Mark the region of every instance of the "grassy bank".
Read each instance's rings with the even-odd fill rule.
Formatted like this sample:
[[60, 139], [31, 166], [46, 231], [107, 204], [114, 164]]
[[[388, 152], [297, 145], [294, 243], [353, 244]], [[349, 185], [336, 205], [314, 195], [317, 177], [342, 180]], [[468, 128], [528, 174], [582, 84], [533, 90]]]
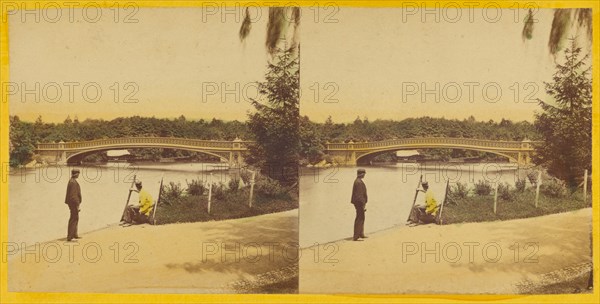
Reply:
[[265, 183], [257, 183], [253, 196], [252, 207], [249, 206], [249, 186], [239, 189], [233, 185], [228, 188], [221, 185], [213, 187], [211, 194], [211, 203], [210, 214], [208, 210], [208, 190], [204, 187], [194, 187], [195, 191], [190, 191], [191, 186], [187, 189], [176, 189], [172, 184], [167, 193], [161, 201], [156, 213], [156, 224], [162, 224], [206, 221], [231, 219], [247, 217], [290, 210], [298, 208], [298, 202], [297, 187], [287, 189], [279, 185], [274, 180], [269, 180]]
[[537, 209], [535, 205], [535, 189], [531, 188], [518, 190], [504, 185], [498, 188], [497, 213], [493, 213], [494, 197], [490, 187], [489, 191], [481, 191], [481, 185], [477, 186], [473, 190], [453, 188], [449, 195], [449, 199], [443, 210], [443, 216], [444, 224], [506, 220], [532, 217], [558, 213], [591, 207], [592, 199], [591, 194], [588, 193], [585, 204], [583, 198], [583, 194], [580, 189], [572, 193], [563, 188], [559, 185], [552, 184], [544, 187], [540, 192]]
[[497, 208], [497, 214], [493, 213], [493, 204], [494, 200], [493, 196], [475, 196], [465, 198], [456, 205], [450, 204], [444, 207], [443, 212], [443, 219], [445, 224], [469, 222], [479, 222], [499, 220], [505, 220], [531, 217], [557, 213], [591, 207], [591, 197], [588, 196], [587, 203], [583, 204], [583, 199], [581, 194], [560, 198], [549, 197], [544, 195], [540, 195], [538, 208], [535, 207], [535, 193], [528, 191], [521, 194], [518, 194], [514, 200], [506, 200], [498, 199]]

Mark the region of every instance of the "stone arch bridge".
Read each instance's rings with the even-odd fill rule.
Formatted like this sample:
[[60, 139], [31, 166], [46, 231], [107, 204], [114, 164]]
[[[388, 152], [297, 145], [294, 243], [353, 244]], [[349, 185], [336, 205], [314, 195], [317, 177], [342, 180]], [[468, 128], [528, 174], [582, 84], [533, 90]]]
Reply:
[[198, 152], [218, 157], [223, 162], [227, 162], [230, 166], [243, 165], [244, 163], [243, 153], [247, 150], [247, 146], [252, 142], [239, 140], [229, 141], [221, 141], [190, 139], [167, 137], [127, 137], [123, 138], [115, 138], [76, 142], [40, 143], [37, 146], [36, 153], [51, 162], [55, 162], [58, 164], [80, 164], [85, 156], [98, 152], [119, 149], [146, 148], [160, 148], [177, 149]]
[[432, 137], [430, 138], [414, 138], [396, 139], [372, 142], [326, 143], [326, 153], [333, 157], [336, 162], [342, 165], [354, 165], [366, 163], [379, 154], [403, 150], [440, 148], [449, 149], [453, 149], [472, 150], [491, 153], [507, 157], [509, 161], [521, 165], [531, 165], [531, 157], [534, 152], [534, 144], [539, 143], [527, 140], [515, 141], [481, 140], [482, 139], [462, 138]]

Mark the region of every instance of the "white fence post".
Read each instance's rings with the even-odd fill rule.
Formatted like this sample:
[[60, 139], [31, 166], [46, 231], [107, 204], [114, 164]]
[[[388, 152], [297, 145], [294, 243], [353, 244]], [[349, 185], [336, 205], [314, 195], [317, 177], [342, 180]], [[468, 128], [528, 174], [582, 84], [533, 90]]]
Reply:
[[493, 211], [495, 215], [497, 212], [497, 207], [498, 191], [498, 187], [499, 183], [497, 181], [495, 184], [494, 196], [494, 200]]
[[252, 208], [253, 194], [255, 181], [255, 177], [256, 173], [255, 171], [251, 171], [252, 173], [250, 181], [250, 186], [249, 203], [249, 207]]
[[212, 173], [210, 173], [209, 190], [208, 195], [208, 199], [207, 210], [208, 214], [210, 214], [211, 208], [212, 189], [213, 182], [212, 179]]
[[541, 171], [538, 171], [537, 181], [536, 186], [535, 206], [537, 209], [538, 207], [539, 193], [541, 184], [542, 182], [542, 176]]

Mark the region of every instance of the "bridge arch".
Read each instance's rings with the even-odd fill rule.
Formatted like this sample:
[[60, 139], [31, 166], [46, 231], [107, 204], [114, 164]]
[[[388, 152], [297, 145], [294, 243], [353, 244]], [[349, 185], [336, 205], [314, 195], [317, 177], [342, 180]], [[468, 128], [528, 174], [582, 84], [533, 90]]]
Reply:
[[380, 149], [371, 151], [364, 153], [359, 153], [356, 157], [356, 161], [358, 165], [363, 164], [367, 161], [379, 155], [386, 153], [399, 151], [404, 150], [409, 150], [432, 149], [448, 149], [465, 150], [490, 153], [501, 156], [507, 158], [511, 162], [518, 162], [518, 155], [510, 155], [510, 154], [497, 151], [481, 149], [474, 148], [456, 147], [425, 146], [415, 148], [397, 147], [392, 147], [384, 149]]
[[356, 165], [359, 161], [367, 159], [381, 153], [403, 150], [426, 149], [453, 149], [477, 151], [495, 154], [508, 158], [510, 162], [515, 162], [524, 165], [529, 165], [531, 162], [531, 156], [534, 151], [534, 146], [541, 143], [528, 140], [516, 141], [486, 140], [469, 138], [427, 137], [422, 137], [418, 138], [405, 138], [371, 142], [361, 142], [331, 143], [326, 143], [326, 152], [333, 158], [336, 163], [343, 165]]
[[147, 147], [140, 147], [138, 144], [137, 146], [125, 147], [121, 146], [112, 148], [101, 148], [91, 149], [69, 153], [66, 153], [65, 162], [68, 164], [79, 164], [86, 156], [101, 152], [113, 150], [140, 149], [138, 148], [158, 148], [189, 151], [201, 153], [219, 158], [223, 162], [229, 162], [229, 156], [221, 155], [217, 152], [210, 152], [202, 149], [182, 148], [166, 146], [159, 146], [155, 145]]
[[124, 137], [120, 138], [113, 138], [101, 139], [79, 142], [39, 143], [37, 146], [36, 153], [52, 162], [63, 164], [80, 162], [85, 156], [102, 151], [123, 149], [146, 148], [158, 148], [191, 151], [214, 156], [232, 165], [244, 165], [244, 160], [243, 153], [247, 151], [249, 146], [252, 142], [236, 139], [231, 141], [206, 140], [168, 137]]

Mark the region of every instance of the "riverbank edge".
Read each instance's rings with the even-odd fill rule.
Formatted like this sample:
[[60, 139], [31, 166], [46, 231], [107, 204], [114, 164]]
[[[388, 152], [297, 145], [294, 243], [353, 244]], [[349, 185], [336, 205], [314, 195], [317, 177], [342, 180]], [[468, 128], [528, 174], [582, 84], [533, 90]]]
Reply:
[[[278, 212], [262, 214], [258, 215], [240, 218], [225, 219], [221, 220], [215, 220], [199, 222], [192, 222], [172, 223], [157, 225], [151, 225], [147, 223], [133, 226], [145, 226], [166, 227], [172, 225], [187, 225], [197, 223], [222, 222], [241, 220], [243, 220], [276, 214], [282, 214], [287, 212], [291, 213], [295, 210], [300, 210], [296, 208], [292, 209]], [[7, 262], [14, 258], [18, 257], [16, 254], [17, 253], [24, 249], [30, 249], [36, 246], [42, 246], [46, 244], [53, 243], [62, 243], [67, 242], [65, 236], [64, 238], [60, 238], [46, 241], [36, 242], [32, 245], [27, 246], [23, 248], [20, 247], [14, 252], [15, 256], [9, 257], [7, 260]], [[106, 226], [81, 233], [80, 232], [81, 240], [85, 240], [84, 236], [99, 232], [105, 230], [120, 226], [120, 223], [113, 223]], [[6, 243], [21, 244], [23, 242], [13, 242], [9, 241]]]

